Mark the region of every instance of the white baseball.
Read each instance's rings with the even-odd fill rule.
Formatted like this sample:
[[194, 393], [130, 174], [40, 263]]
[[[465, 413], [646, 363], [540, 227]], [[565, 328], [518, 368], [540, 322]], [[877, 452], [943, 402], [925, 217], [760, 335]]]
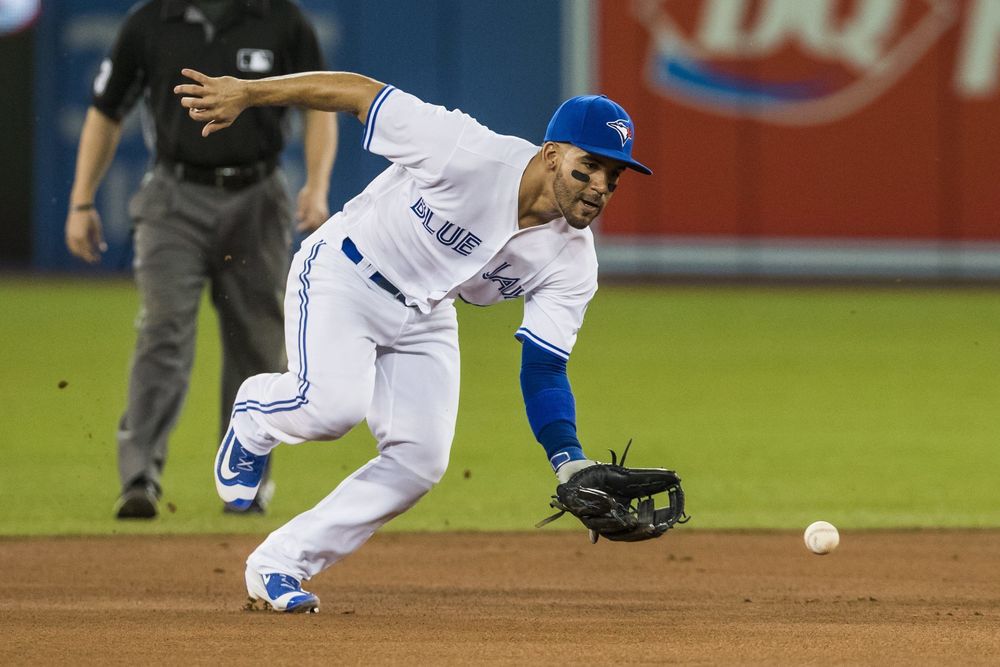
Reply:
[[806, 529], [804, 535], [804, 542], [808, 549], [815, 554], [822, 555], [832, 552], [839, 545], [839, 533], [836, 527], [830, 523], [825, 521], [817, 521], [810, 524]]

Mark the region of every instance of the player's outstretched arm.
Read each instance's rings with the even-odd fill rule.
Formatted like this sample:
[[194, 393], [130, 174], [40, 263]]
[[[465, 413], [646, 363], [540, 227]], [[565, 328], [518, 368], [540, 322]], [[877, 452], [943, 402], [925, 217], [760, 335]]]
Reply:
[[251, 106], [296, 106], [323, 111], [351, 113], [363, 122], [375, 97], [385, 84], [358, 74], [343, 72], [311, 72], [252, 80], [245, 80], [227, 76], [211, 77], [192, 69], [183, 69], [181, 73], [195, 83], [176, 85], [173, 92], [181, 97], [181, 105], [188, 109], [191, 119], [206, 123], [202, 131], [203, 137], [231, 125], [244, 109]]
[[522, 341], [522, 360], [520, 378], [522, 393], [530, 426], [537, 440], [544, 448], [554, 471], [561, 481], [572, 471], [578, 470], [579, 462], [589, 465], [577, 436], [575, 402], [568, 379], [566, 360], [537, 345], [528, 338]]

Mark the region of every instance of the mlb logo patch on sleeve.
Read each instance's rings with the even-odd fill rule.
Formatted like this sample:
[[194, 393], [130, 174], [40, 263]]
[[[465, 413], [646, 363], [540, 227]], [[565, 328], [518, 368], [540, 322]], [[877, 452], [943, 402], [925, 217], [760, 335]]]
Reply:
[[273, 71], [274, 61], [274, 53], [266, 49], [240, 49], [237, 53], [237, 67], [241, 72], [266, 73]]

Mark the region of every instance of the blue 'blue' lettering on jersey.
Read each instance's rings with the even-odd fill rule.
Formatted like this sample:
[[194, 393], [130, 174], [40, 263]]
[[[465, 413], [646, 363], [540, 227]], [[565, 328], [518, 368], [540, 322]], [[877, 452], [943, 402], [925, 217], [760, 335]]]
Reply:
[[482, 243], [482, 239], [464, 228], [447, 221], [439, 220], [434, 224], [435, 213], [430, 209], [421, 197], [409, 209], [421, 220], [421, 226], [441, 244], [464, 256], [470, 255], [472, 251]]

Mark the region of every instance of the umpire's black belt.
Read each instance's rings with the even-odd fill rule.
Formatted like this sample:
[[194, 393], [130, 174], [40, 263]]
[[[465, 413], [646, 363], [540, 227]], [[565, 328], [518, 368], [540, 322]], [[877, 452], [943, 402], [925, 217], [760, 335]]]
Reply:
[[[406, 303], [405, 295], [380, 273], [376, 271], [368, 279], [390, 294], [398, 301], [404, 304]], [[345, 237], [342, 243], [342, 251], [353, 263], [358, 264], [365, 259], [354, 243], [349, 237]]]
[[276, 169], [277, 159], [263, 160], [248, 164], [218, 167], [205, 167], [161, 158], [160, 161], [178, 180], [232, 190], [238, 190], [259, 182], [268, 176]]

